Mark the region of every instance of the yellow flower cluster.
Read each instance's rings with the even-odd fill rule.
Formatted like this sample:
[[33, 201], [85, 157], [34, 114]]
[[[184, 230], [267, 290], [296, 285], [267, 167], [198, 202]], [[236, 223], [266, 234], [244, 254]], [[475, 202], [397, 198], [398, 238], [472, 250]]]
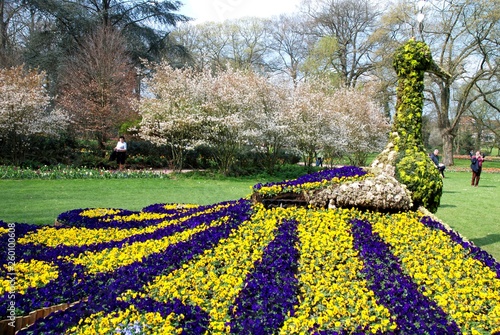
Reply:
[[[14, 279], [15, 291], [18, 294], [25, 294], [28, 288], [45, 286], [47, 284], [51, 281], [57, 279], [59, 275], [58, 268], [52, 264], [37, 260], [32, 260], [28, 262], [22, 260], [14, 264], [14, 269], [15, 276], [14, 278], [0, 277], [0, 295], [11, 291], [11, 279]], [[7, 267], [5, 264], [4, 266], [7, 271]]]
[[[298, 237], [297, 249], [299, 254], [297, 275], [299, 295], [293, 314], [287, 316], [281, 328], [274, 333], [297, 335], [323, 330], [352, 332], [365, 328], [367, 333], [388, 333], [396, 329], [395, 318], [386, 307], [377, 303], [376, 296], [362, 274], [363, 261], [354, 247], [354, 238], [351, 233], [351, 220], [355, 218], [369, 221], [373, 227], [373, 233], [379, 235], [402, 264], [403, 271], [409, 275], [422, 293], [441, 307], [457, 324], [464, 334], [482, 334], [500, 332], [500, 282], [495, 272], [476, 260], [460, 245], [453, 242], [447, 234], [420, 223], [423, 213], [410, 211], [405, 213], [389, 214], [367, 212], [351, 209], [264, 208], [262, 204], [253, 204], [252, 218], [242, 223], [227, 238], [220, 240], [216, 246], [195, 257], [178, 269], [154, 278], [139, 291], [127, 291], [121, 294], [119, 300], [126, 300], [149, 297], [161, 302], [169, 302], [177, 298], [186, 305], [198, 306], [210, 316], [207, 334], [230, 334], [231, 310], [256, 262], [262, 259], [264, 250], [275, 237], [276, 230], [284, 220], [296, 220]], [[84, 266], [89, 274], [112, 271], [164, 251], [170, 246], [190, 239], [193, 235], [226, 222], [229, 218], [225, 217], [214, 221], [206, 221], [192, 229], [186, 229], [170, 236], [126, 244], [120, 247], [65, 257], [66, 261]], [[138, 311], [132, 304], [128, 309], [94, 314], [68, 330], [67, 334], [124, 334], [133, 329], [149, 334], [177, 334], [183, 332], [178, 326], [184, 316], [173, 314], [163, 318], [160, 314]], [[196, 216], [219, 211], [231, 204], [221, 204], [179, 219], [168, 219], [168, 214], [158, 225], [131, 229], [43, 228], [20, 239], [18, 243], [38, 243], [50, 246], [64, 245], [85, 245], [120, 240], [133, 235], [153, 232], [161, 228], [181, 223]], [[51, 263], [33, 260], [18, 262], [14, 267], [16, 292], [23, 294], [28, 287], [40, 287], [58, 278], [58, 268]], [[0, 295], [11, 290], [11, 277], [0, 278]], [[134, 214], [137, 219], [154, 218], [153, 213]], [[110, 215], [109, 211], [102, 211], [102, 215]]]
[[[144, 288], [147, 295], [159, 301], [168, 301], [177, 297], [186, 304], [199, 306], [210, 315], [209, 334], [224, 333], [229, 331], [225, 324], [230, 321], [229, 308], [234, 302], [240, 291], [247, 274], [253, 269], [254, 263], [261, 258], [264, 248], [274, 237], [273, 233], [281, 215], [277, 215], [280, 210], [265, 210], [262, 206], [258, 205], [251, 220], [241, 224], [239, 228], [226, 239], [222, 240], [215, 248], [208, 250], [201, 256], [177, 270], [167, 275], [159, 276]], [[128, 292], [125, 296], [130, 296], [134, 293]]]
[[321, 181], [313, 182], [308, 182], [297, 185], [284, 186], [279, 184], [268, 186], [263, 186], [256, 192], [264, 196], [271, 196], [283, 193], [300, 193], [304, 191], [307, 191], [316, 189], [325, 188], [331, 185], [339, 184], [344, 183], [351, 181], [360, 181], [374, 175], [371, 174], [366, 174], [362, 176], [346, 177], [335, 177], [332, 179], [325, 179]]
[[137, 310], [134, 305], [130, 305], [126, 310], [113, 312], [106, 315], [102, 312], [97, 313], [81, 320], [78, 325], [69, 329], [65, 334], [80, 335], [130, 334], [131, 333], [136, 334], [167, 335], [181, 334], [182, 330], [172, 325], [174, 320], [181, 320], [183, 316], [181, 315], [178, 316], [173, 313], [164, 318], [158, 312], [152, 312], [142, 313]]
[[169, 210], [175, 210], [188, 209], [192, 209], [200, 207], [200, 205], [198, 204], [165, 204], [163, 207], [164, 209]]
[[[176, 212], [171, 214], [163, 213], [147, 212], [143, 212], [135, 213], [127, 215], [116, 215], [103, 220], [105, 222], [119, 221], [126, 222], [134, 222], [132, 221], [138, 222], [147, 220], [151, 220], [164, 219], [176, 215], [184, 210], [187, 210], [199, 207], [199, 205], [193, 204], [169, 204], [162, 206], [167, 210], [175, 208]], [[107, 213], [110, 214], [119, 214], [117, 213]]]
[[[50, 227], [44, 227], [23, 237], [18, 240], [18, 244], [28, 244], [26, 243], [42, 244], [50, 247], [54, 247], [59, 245], [74, 246], [81, 246], [114, 241], [119, 241], [138, 234], [151, 233], [161, 228], [184, 221], [196, 216], [218, 211], [223, 208], [228, 206], [228, 204], [220, 204], [222, 205], [212, 207], [204, 211], [197, 212], [192, 215], [184, 217], [178, 220], [168, 220], [167, 218], [159, 224], [142, 228], [135, 228], [125, 229], [113, 228], [91, 229], [83, 227], [56, 228]], [[140, 221], [152, 219], [152, 214], [147, 212], [142, 212], [138, 215], [133, 213], [134, 220]]]
[[157, 240], [152, 239], [142, 242], [138, 242], [122, 246], [103, 250], [99, 252], [85, 252], [79, 255], [77, 258], [67, 257], [66, 260], [86, 267], [87, 272], [93, 274], [101, 272], [110, 272], [115, 270], [119, 267], [125, 266], [141, 260], [153, 254], [162, 252], [172, 245], [187, 240], [195, 234], [214, 226], [222, 224], [228, 218], [200, 225], [193, 229], [189, 230], [185, 230], [170, 236]]
[[210, 315], [209, 333], [229, 333], [231, 329], [225, 324], [230, 321], [229, 308], [234, 302], [240, 291], [247, 274], [252, 271], [254, 262], [261, 258], [263, 249], [274, 237], [273, 233], [279, 223], [286, 219], [295, 219], [299, 221], [300, 254], [299, 269], [302, 299], [296, 308], [295, 315], [286, 320], [279, 334], [305, 334], [315, 325], [319, 324], [324, 329], [341, 329], [354, 330], [359, 326], [365, 326], [373, 332], [396, 329], [396, 325], [391, 321], [389, 311], [376, 303], [374, 293], [367, 287], [367, 283], [359, 275], [362, 264], [352, 246], [353, 242], [349, 227], [349, 220], [356, 215], [354, 211], [342, 210], [315, 211], [302, 208], [275, 208], [266, 210], [260, 205], [256, 205], [254, 214], [251, 220], [242, 224], [238, 230], [212, 250], [206, 251], [203, 255], [170, 274], [159, 276], [144, 288], [144, 293], [127, 291], [121, 298], [125, 299], [148, 296], [163, 302], [176, 298], [187, 304], [199, 306]]
[[[145, 232], [145, 230], [140, 228], [124, 229], [114, 228], [92, 229], [81, 227], [58, 228], [48, 227], [44, 227], [34, 232], [26, 235], [26, 236], [18, 240], [18, 244], [25, 244], [29, 243], [40, 244], [50, 247], [55, 247], [59, 245], [74, 246], [81, 246], [114, 241], [119, 241], [131, 236]], [[148, 227], [153, 231], [159, 228], [158, 226]]]
[[396, 325], [390, 320], [390, 313], [385, 307], [377, 304], [373, 292], [369, 289], [366, 281], [360, 277], [359, 273], [363, 265], [353, 247], [353, 238], [350, 232], [350, 225], [349, 220], [355, 216], [354, 211], [340, 209], [336, 210], [314, 211], [303, 209], [296, 209], [292, 214], [299, 223], [300, 253], [299, 268], [300, 294], [301, 300], [295, 311], [295, 315], [287, 319], [279, 334], [305, 334], [316, 325], [320, 325], [320, 330], [339, 330], [354, 331], [358, 326], [367, 327], [374, 333], [378, 331], [386, 332], [395, 329]]
[[0, 236], [4, 234], [8, 233], [9, 229], [1, 227], [0, 228]]
[[472, 334], [476, 331], [493, 333], [500, 331], [500, 281], [493, 271], [468, 255], [466, 251], [460, 245], [453, 243], [444, 232], [427, 227], [418, 221], [419, 215], [412, 212], [390, 216], [379, 216], [371, 219], [375, 232], [379, 233], [384, 240], [393, 247], [395, 255], [400, 258], [405, 270], [422, 289], [423, 294], [433, 300], [448, 314], [452, 317], [466, 334]]
[[79, 215], [85, 217], [91, 218], [102, 217], [106, 215], [114, 215], [120, 213], [120, 209], [104, 208], [93, 208], [95, 209], [90, 209], [82, 211]]
[[136, 213], [128, 215], [111, 217], [103, 220], [103, 222], [121, 221], [122, 222], [142, 221], [149, 220], [163, 219], [173, 215], [174, 214], [159, 213], [139, 212], [141, 213]]

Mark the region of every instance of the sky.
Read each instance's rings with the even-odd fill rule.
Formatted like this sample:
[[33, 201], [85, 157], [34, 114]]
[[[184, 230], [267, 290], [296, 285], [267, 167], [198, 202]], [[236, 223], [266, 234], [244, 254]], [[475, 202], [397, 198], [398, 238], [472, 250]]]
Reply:
[[215, 21], [220, 22], [229, 19], [234, 19], [251, 16], [266, 18], [284, 13], [289, 13], [297, 11], [300, 0], [180, 0], [184, 4], [178, 13], [194, 18], [194, 23], [199, 23], [209, 21]]

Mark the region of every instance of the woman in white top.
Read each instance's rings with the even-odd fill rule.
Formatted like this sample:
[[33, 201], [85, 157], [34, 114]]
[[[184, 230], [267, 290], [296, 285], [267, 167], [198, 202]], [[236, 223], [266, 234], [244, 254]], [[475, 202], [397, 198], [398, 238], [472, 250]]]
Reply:
[[122, 170], [125, 163], [127, 149], [127, 145], [125, 141], [124, 136], [120, 136], [117, 144], [114, 150], [116, 152], [116, 156], [117, 162], [119, 165], [119, 170]]

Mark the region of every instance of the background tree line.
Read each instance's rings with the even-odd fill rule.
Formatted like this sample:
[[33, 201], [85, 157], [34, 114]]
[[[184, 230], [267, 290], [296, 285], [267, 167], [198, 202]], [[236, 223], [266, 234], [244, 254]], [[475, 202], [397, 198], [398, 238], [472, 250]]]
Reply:
[[[42, 121], [44, 116], [59, 117], [56, 130], [35, 126], [23, 132], [7, 126], [13, 124], [11, 105], [19, 102], [20, 98], [2, 94], [0, 145], [3, 163], [21, 163], [33, 150], [35, 141], [40, 149], [44, 143], [57, 140], [61, 148], [81, 147], [81, 141], [92, 140], [101, 156], [110, 139], [130, 129], [136, 129], [134, 134], [161, 146], [171, 164], [178, 167], [188, 158], [186, 149], [204, 145], [209, 149], [212, 163], [225, 172], [243, 149], [261, 151], [270, 169], [280, 148], [302, 155], [306, 161], [316, 154], [351, 154], [353, 162], [360, 163], [367, 150], [377, 148], [379, 139], [370, 135], [373, 128], [356, 126], [367, 148], [346, 150], [339, 135], [352, 137], [357, 132], [347, 132], [349, 118], [342, 120], [328, 103], [343, 93], [370, 97], [370, 106], [378, 106], [389, 119], [394, 108], [395, 75], [391, 62], [394, 49], [409, 38], [423, 39], [431, 48], [435, 61], [452, 76], [447, 80], [431, 75], [427, 76], [424, 137], [429, 146], [442, 146], [445, 164], [453, 165], [453, 153], [464, 153], [474, 148], [498, 146], [499, 136], [498, 66], [500, 9], [496, 0], [395, 1], [383, 5], [367, 0], [303, 0], [296, 13], [267, 19], [247, 18], [222, 22], [191, 23], [187, 17], [179, 14], [182, 3], [177, 1], [57, 0], [0, 0], [0, 66], [4, 71], [18, 69], [7, 76], [44, 76], [38, 87], [46, 99], [39, 107], [19, 107]], [[172, 72], [181, 80], [186, 76], [205, 81], [212, 90], [191, 92], [193, 98], [205, 101], [171, 102], [179, 98], [159, 87]], [[152, 112], [165, 115], [186, 115], [183, 121], [197, 119], [190, 125], [163, 125], [154, 131], [150, 121]], [[299, 143], [299, 120], [309, 125], [310, 135]], [[344, 115], [363, 115], [360, 107], [343, 106]], [[281, 127], [294, 131], [296, 142], [283, 134], [272, 133]], [[283, 146], [261, 137], [265, 131]], [[224, 80], [234, 80], [235, 84], [228, 92]], [[416, 18], [419, 11], [425, 16], [420, 25]], [[282, 122], [288, 117], [296, 121], [284, 126]], [[232, 122], [238, 123], [236, 128], [228, 129]], [[311, 116], [299, 115], [306, 110]], [[210, 135], [208, 123], [214, 128]]]

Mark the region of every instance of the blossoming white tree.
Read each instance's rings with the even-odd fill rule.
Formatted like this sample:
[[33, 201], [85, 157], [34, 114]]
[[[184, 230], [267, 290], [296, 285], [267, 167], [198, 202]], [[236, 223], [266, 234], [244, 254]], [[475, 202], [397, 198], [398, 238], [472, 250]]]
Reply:
[[[350, 164], [360, 166], [365, 165], [369, 153], [378, 152], [383, 149], [387, 141], [387, 134], [390, 128], [388, 120], [383, 114], [382, 108], [375, 103], [374, 93], [368, 86], [364, 90], [344, 88], [335, 91], [333, 95], [332, 114], [336, 123], [335, 129], [339, 131], [336, 152], [349, 159]], [[325, 150], [329, 147], [327, 143]]]
[[288, 126], [291, 131], [290, 141], [302, 154], [307, 165], [311, 165], [315, 157], [321, 152], [329, 159], [339, 155], [347, 157], [352, 165], [364, 165], [369, 153], [379, 151], [386, 142], [386, 135], [389, 128], [388, 121], [373, 98], [370, 88], [360, 89], [339, 88], [334, 90], [325, 82], [316, 82], [311, 81], [301, 84], [295, 89], [289, 102], [286, 117]]
[[[236, 158], [236, 155], [245, 142], [244, 133], [245, 125], [244, 118], [246, 114], [250, 112], [252, 100], [251, 88], [248, 84], [247, 79], [247, 72], [230, 68], [213, 75], [210, 71], [204, 70], [200, 78], [200, 83], [202, 83], [203, 100], [202, 105], [204, 124], [203, 131], [203, 138], [212, 148], [215, 161], [220, 171], [224, 173], [228, 173]], [[242, 93], [247, 91], [247, 95]]]
[[208, 88], [205, 95], [207, 98], [203, 106], [206, 120], [205, 139], [213, 148], [221, 172], [228, 172], [235, 159], [235, 155], [243, 146], [257, 152], [263, 161], [261, 166], [269, 170], [273, 170], [280, 150], [287, 139], [288, 129], [284, 121], [284, 105], [286, 94], [286, 90], [279, 86], [272, 83], [266, 78], [251, 71], [228, 68], [227, 70], [220, 72], [215, 77], [205, 76], [204, 87]]
[[48, 134], [55, 135], [67, 125], [69, 120], [66, 114], [59, 110], [49, 110], [50, 98], [44, 86], [45, 80], [45, 73], [40, 73], [35, 70], [28, 70], [21, 66], [16, 67], [0, 69], [0, 141], [7, 141], [9, 145], [14, 163], [19, 164], [24, 158], [26, 151], [30, 149], [28, 137], [35, 134]]
[[244, 137], [246, 141], [258, 155], [261, 167], [265, 168], [269, 173], [273, 171], [277, 162], [280, 152], [287, 142], [290, 134], [290, 130], [286, 122], [286, 103], [289, 92], [285, 85], [270, 82], [268, 79], [250, 72], [247, 79], [248, 89], [241, 92], [241, 94], [250, 96], [249, 103], [250, 107], [243, 116], [244, 124]]
[[306, 165], [310, 167], [319, 150], [325, 147], [326, 144], [335, 145], [338, 141], [336, 128], [336, 124], [330, 112], [333, 107], [333, 98], [310, 82], [299, 84], [293, 92], [288, 102], [286, 117], [286, 124], [290, 131], [289, 143], [301, 152]]
[[152, 68], [153, 74], [147, 83], [151, 96], [140, 100], [137, 107], [142, 118], [140, 125], [139, 135], [145, 139], [157, 145], [169, 145], [173, 159], [172, 164], [173, 169], [181, 170], [183, 164], [185, 151], [201, 139], [200, 128], [201, 124], [200, 103], [197, 99], [199, 95], [197, 89], [199, 84], [198, 77], [190, 69], [174, 69], [164, 62]]
[[284, 89], [272, 84], [269, 80], [250, 71], [230, 68], [214, 73], [209, 69], [198, 72], [188, 69], [173, 69], [166, 62], [151, 68], [153, 75], [148, 83], [152, 97], [142, 99], [138, 106], [142, 119], [140, 126], [140, 136], [157, 144], [165, 144], [171, 147], [175, 167], [181, 168], [183, 160], [183, 151], [196, 144], [204, 143], [212, 148], [213, 159], [221, 172], [227, 173], [235, 162], [237, 153], [244, 147], [250, 148], [262, 155], [265, 169], [273, 169], [277, 155], [286, 138], [287, 128], [283, 122]]
[[385, 143], [387, 124], [380, 111], [367, 92], [361, 90], [347, 89], [332, 90], [326, 82], [305, 82], [294, 88], [274, 83], [269, 79], [248, 70], [228, 68], [216, 72], [205, 70], [198, 72], [188, 69], [174, 69], [165, 63], [152, 68], [154, 74], [148, 83], [153, 97], [139, 101], [139, 110], [142, 117], [140, 136], [157, 144], [166, 144], [171, 147], [175, 167], [182, 168], [183, 153], [187, 148], [203, 142], [212, 148], [212, 159], [222, 173], [228, 173], [237, 161], [237, 155], [243, 148], [252, 150], [260, 155], [263, 168], [271, 172], [277, 161], [279, 151], [284, 147], [301, 152], [309, 167], [320, 150], [324, 153], [340, 152], [348, 156], [352, 163], [364, 162], [368, 153], [378, 150]]

